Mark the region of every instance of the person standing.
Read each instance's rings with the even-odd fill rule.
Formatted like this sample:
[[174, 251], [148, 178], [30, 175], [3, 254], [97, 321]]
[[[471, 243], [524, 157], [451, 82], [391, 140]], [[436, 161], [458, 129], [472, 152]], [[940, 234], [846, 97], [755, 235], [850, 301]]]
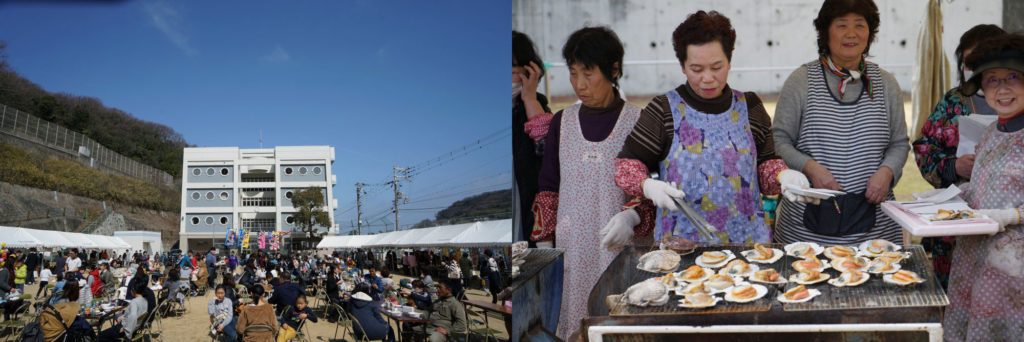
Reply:
[[461, 257], [458, 261], [462, 278], [462, 285], [464, 288], [469, 288], [471, 285], [472, 275], [472, 271], [473, 267], [468, 252], [463, 252]]
[[26, 263], [27, 269], [26, 284], [34, 284], [35, 280], [34, 273], [41, 260], [41, 257], [34, 247], [30, 248], [27, 254]]
[[215, 253], [214, 255], [215, 249], [211, 248], [207, 254], [205, 258], [205, 262], [207, 270], [207, 288], [213, 288], [215, 280], [217, 275], [216, 268], [217, 259]]
[[78, 256], [77, 250], [71, 250], [65, 262], [65, 272], [78, 272], [80, 267], [82, 266], [82, 260]]

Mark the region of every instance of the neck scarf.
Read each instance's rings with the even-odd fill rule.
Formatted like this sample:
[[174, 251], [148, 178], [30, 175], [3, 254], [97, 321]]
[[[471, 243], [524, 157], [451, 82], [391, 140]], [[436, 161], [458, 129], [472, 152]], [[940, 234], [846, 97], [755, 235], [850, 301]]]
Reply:
[[841, 99], [843, 99], [845, 95], [846, 85], [849, 83], [855, 82], [859, 79], [863, 79], [869, 95], [872, 100], [873, 98], [873, 90], [871, 86], [871, 82], [866, 73], [866, 65], [863, 56], [859, 64], [858, 70], [849, 70], [834, 64], [830, 57], [822, 56], [820, 60], [823, 66], [840, 78], [838, 89]]

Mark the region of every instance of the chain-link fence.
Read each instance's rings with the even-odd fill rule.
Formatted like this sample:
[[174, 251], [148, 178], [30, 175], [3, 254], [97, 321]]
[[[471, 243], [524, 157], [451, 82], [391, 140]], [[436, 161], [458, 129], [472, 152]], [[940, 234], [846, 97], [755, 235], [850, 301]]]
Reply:
[[173, 177], [165, 172], [117, 153], [107, 148], [84, 135], [3, 104], [0, 115], [0, 132], [28, 139], [36, 143], [67, 152], [78, 157], [74, 159], [89, 166], [150, 182], [165, 187], [174, 187]]

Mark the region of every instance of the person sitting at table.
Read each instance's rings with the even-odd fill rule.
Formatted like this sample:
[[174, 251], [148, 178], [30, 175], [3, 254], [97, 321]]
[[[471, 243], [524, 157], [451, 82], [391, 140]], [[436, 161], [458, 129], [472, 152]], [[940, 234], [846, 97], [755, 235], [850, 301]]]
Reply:
[[99, 278], [103, 284], [108, 284], [112, 287], [116, 285], [117, 281], [108, 263], [101, 263], [99, 271]]
[[99, 264], [98, 267], [93, 267], [88, 276], [91, 278], [90, 285], [91, 294], [94, 296], [99, 296], [103, 294], [101, 289], [106, 283], [101, 277], [101, 269], [104, 264]]
[[132, 335], [139, 326], [139, 318], [143, 316], [148, 310], [148, 304], [142, 293], [146, 287], [146, 283], [138, 282], [128, 291], [132, 298], [129, 302], [124, 314], [117, 318], [117, 324], [112, 327], [102, 331], [97, 336], [98, 341], [119, 341], [125, 338], [131, 339]]
[[433, 304], [432, 309], [429, 315], [429, 322], [426, 327], [430, 342], [441, 342], [446, 341], [454, 334], [464, 332], [467, 327], [467, 323], [465, 317], [465, 310], [463, 304], [457, 300], [451, 290], [453, 286], [446, 280], [442, 280], [437, 288], [439, 299]]
[[[240, 332], [244, 334], [243, 341], [248, 342], [274, 341], [274, 337], [277, 333], [279, 328], [273, 307], [267, 303], [265, 289], [261, 286], [257, 285], [250, 288], [250, 293], [253, 303], [244, 307], [238, 318], [238, 321], [235, 327], [236, 332]], [[269, 331], [246, 331], [247, 327], [258, 326], [266, 326], [272, 330]]]
[[296, 299], [301, 295], [306, 295], [302, 287], [292, 281], [290, 273], [283, 272], [281, 275], [281, 282], [276, 286], [274, 286], [273, 296], [268, 301], [269, 303], [277, 305], [276, 306], [275, 314], [279, 315], [283, 312], [286, 306], [294, 308]]
[[346, 293], [342, 300], [342, 308], [351, 315], [359, 324], [353, 328], [353, 334], [358, 339], [362, 339], [364, 335], [369, 339], [384, 339], [390, 342], [395, 341], [395, 335], [393, 330], [390, 326], [381, 316], [380, 308], [367, 293], [370, 291], [370, 285], [366, 283], [357, 283], [354, 293], [350, 296]]
[[[149, 286], [148, 277], [145, 271], [144, 266], [140, 265], [132, 278], [128, 282], [126, 286], [127, 290], [135, 287], [135, 283], [143, 283], [145, 288], [142, 293], [147, 302], [147, 314], [156, 309], [156, 297], [154, 291]], [[130, 298], [127, 295], [126, 298]]]
[[82, 305], [90, 305], [92, 301], [92, 286], [98, 279], [90, 274], [95, 270], [92, 264], [85, 263], [82, 267], [79, 268], [79, 278], [78, 282], [80, 287], [80, 293], [78, 302]]
[[187, 282], [180, 278], [180, 272], [176, 266], [167, 276], [168, 278], [164, 284], [164, 288], [168, 289], [168, 300], [173, 300], [178, 302], [183, 305], [184, 305], [185, 296], [189, 289], [189, 285]]
[[307, 319], [313, 322], [318, 322], [317, 317], [311, 309], [307, 305], [307, 298], [303, 295], [299, 295], [295, 301], [295, 306], [282, 315], [283, 322], [277, 338], [277, 342], [285, 342], [294, 337], [302, 321]]
[[234, 301], [226, 296], [228, 289], [226, 285], [222, 284], [216, 287], [215, 292], [215, 298], [211, 298], [208, 304], [208, 312], [211, 316], [211, 335], [216, 336], [218, 332], [224, 332], [227, 341], [232, 342], [237, 339], [237, 334], [232, 323], [234, 320]]
[[422, 310], [430, 311], [432, 307], [432, 296], [426, 292], [426, 285], [422, 281], [418, 280], [414, 280], [412, 283], [413, 291], [410, 292], [408, 296], [413, 299], [416, 308]]
[[[59, 336], [65, 332], [65, 325], [61, 323], [61, 319], [68, 325], [75, 320], [80, 307], [77, 302], [79, 293], [78, 282], [72, 282], [64, 286], [63, 293], [52, 306], [53, 310], [43, 309], [50, 313], [54, 313], [55, 309], [56, 314], [41, 314], [38, 318], [44, 338], [46, 342], [55, 342]], [[56, 315], [60, 314], [60, 320]]]
[[241, 276], [238, 282], [242, 285], [247, 287], [252, 287], [257, 280], [256, 270], [251, 259], [250, 259], [245, 262]]
[[380, 277], [377, 276], [375, 267], [370, 267], [368, 272], [364, 273], [363, 279], [370, 284], [370, 292], [368, 293], [374, 301], [381, 301], [381, 293], [383, 286]]

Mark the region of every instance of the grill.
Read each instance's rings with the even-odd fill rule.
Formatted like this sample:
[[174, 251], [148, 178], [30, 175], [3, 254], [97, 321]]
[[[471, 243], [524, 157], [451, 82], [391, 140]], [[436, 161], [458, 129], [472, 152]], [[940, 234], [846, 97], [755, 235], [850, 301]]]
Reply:
[[[606, 325], [682, 325], [787, 324], [937, 322], [941, 319], [942, 308], [950, 303], [936, 279], [930, 262], [921, 246], [905, 246], [903, 250], [911, 252], [911, 256], [902, 262], [902, 268], [917, 273], [926, 282], [905, 287], [884, 283], [880, 275], [871, 275], [871, 279], [859, 286], [838, 288], [824, 282], [806, 286], [823, 292], [809, 302], [792, 304], [778, 302], [777, 295], [798, 284], [771, 285], [765, 284], [769, 292], [763, 297], [751, 303], [734, 303], [722, 300], [714, 307], [703, 309], [690, 309], [677, 306], [682, 296], [673, 293], [667, 305], [652, 307], [640, 307], [616, 302], [609, 308], [605, 301], [608, 295], [623, 293], [629, 286], [649, 278], [662, 275], [636, 269], [640, 256], [652, 249], [648, 247], [626, 248], [610, 265], [600, 278], [588, 298], [589, 317], [584, 321], [584, 327]], [[682, 256], [679, 271], [694, 264], [695, 258], [705, 251], [716, 250], [732, 250], [737, 257], [742, 259], [741, 251], [752, 249], [749, 245], [731, 244], [712, 246], [700, 246], [693, 253]], [[784, 256], [772, 264], [757, 264], [761, 269], [774, 268], [786, 278], [796, 273], [791, 264], [799, 258]], [[840, 273], [830, 267], [825, 272], [835, 279]], [[767, 245], [782, 250], [782, 244]], [[818, 256], [823, 261], [829, 260], [823, 256]]]

